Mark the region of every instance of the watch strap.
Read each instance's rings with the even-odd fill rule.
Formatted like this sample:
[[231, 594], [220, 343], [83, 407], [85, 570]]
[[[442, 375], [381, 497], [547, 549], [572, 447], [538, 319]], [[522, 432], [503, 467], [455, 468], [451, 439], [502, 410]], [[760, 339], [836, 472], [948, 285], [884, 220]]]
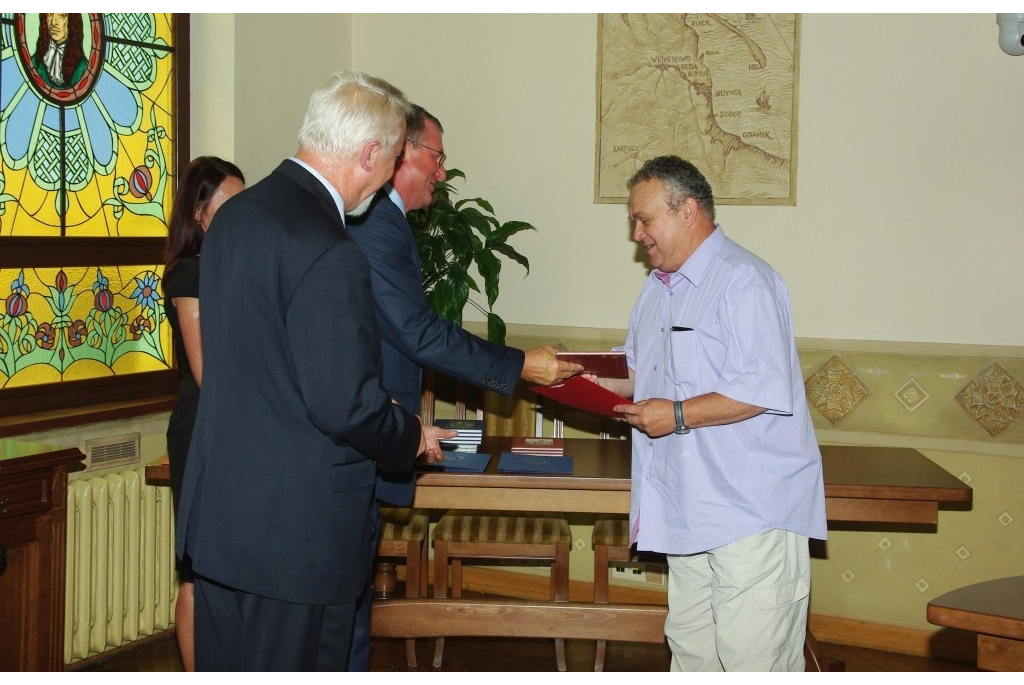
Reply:
[[676, 423], [675, 434], [687, 434], [690, 430], [685, 424], [682, 407], [682, 401], [674, 401], [674, 407], [675, 421]]

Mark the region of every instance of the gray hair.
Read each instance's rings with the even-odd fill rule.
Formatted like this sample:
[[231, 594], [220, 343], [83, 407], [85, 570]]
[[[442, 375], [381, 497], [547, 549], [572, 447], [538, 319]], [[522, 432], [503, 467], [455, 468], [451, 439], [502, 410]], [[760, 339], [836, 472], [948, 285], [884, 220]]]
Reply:
[[709, 220], [714, 221], [715, 217], [714, 199], [710, 185], [701, 172], [691, 163], [673, 155], [657, 157], [646, 161], [627, 183], [627, 188], [631, 190], [636, 184], [650, 180], [657, 180], [665, 187], [669, 194], [667, 203], [674, 212], [678, 212], [687, 198], [693, 197]]
[[383, 149], [390, 150], [398, 141], [403, 130], [403, 125], [411, 110], [411, 106], [401, 91], [382, 79], [358, 72], [341, 71], [332, 75], [312, 94], [298, 138], [300, 147], [328, 159], [351, 157], [368, 141], [378, 141]]
[[425, 131], [427, 120], [431, 121], [438, 129], [442, 134], [444, 130], [439, 119], [417, 104], [411, 104], [411, 114], [406, 118], [406, 137], [417, 144]]

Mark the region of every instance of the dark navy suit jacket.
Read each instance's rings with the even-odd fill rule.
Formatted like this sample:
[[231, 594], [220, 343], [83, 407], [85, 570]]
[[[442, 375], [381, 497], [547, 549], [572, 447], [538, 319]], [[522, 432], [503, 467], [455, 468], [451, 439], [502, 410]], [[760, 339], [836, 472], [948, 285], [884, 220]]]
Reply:
[[302, 166], [286, 160], [267, 178], [222, 205], [203, 243], [199, 298], [202, 304], [203, 387], [182, 490], [177, 533], [177, 552], [189, 551], [197, 575], [267, 598], [302, 604], [334, 604], [356, 601], [368, 584], [367, 554], [377, 466], [411, 471], [422, 432], [415, 416], [393, 404], [381, 381], [380, 335], [372, 300], [369, 266], [364, 255], [344, 229], [336, 204], [324, 186]]
[[[490, 343], [441, 318], [429, 305], [423, 293], [419, 255], [412, 229], [399, 207], [389, 198], [386, 187], [380, 191], [364, 217], [349, 219], [348, 231], [364, 251], [370, 263], [373, 292], [381, 332], [384, 364], [384, 386], [407, 411], [419, 413], [423, 366], [479, 387], [506, 395], [513, 393], [524, 363], [524, 351]], [[383, 473], [377, 484], [377, 499], [400, 506], [411, 504], [415, 482], [410, 475], [393, 476]]]

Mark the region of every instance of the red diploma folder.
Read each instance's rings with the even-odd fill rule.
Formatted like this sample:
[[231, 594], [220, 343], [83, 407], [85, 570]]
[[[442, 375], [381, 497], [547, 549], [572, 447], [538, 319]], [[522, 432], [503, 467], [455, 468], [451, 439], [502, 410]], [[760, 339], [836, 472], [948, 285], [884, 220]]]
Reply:
[[583, 365], [583, 373], [591, 374], [598, 377], [628, 379], [628, 369], [624, 351], [583, 351], [581, 352], [556, 352], [556, 358], [566, 361]]
[[530, 388], [535, 392], [569, 406], [593, 413], [611, 417], [622, 417], [611, 408], [621, 404], [630, 404], [630, 400], [606, 389], [594, 382], [586, 379], [581, 376], [574, 376], [561, 383], [550, 386], [538, 386]]

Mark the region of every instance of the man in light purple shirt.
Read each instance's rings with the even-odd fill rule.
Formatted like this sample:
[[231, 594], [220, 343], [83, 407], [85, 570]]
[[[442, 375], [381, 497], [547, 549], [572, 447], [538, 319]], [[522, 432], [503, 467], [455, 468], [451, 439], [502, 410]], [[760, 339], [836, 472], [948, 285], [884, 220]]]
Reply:
[[672, 670], [802, 670], [810, 575], [808, 538], [826, 539], [822, 462], [807, 408], [786, 287], [777, 273], [761, 259], [731, 241], [714, 222], [714, 203], [709, 183], [693, 165], [673, 155], [649, 160], [630, 180], [629, 216], [635, 227], [633, 238], [643, 247], [653, 267], [631, 315], [625, 349], [630, 369], [629, 380], [599, 382], [636, 402], [618, 407], [634, 430], [630, 528], [638, 550], [666, 553], [669, 567], [669, 611], [665, 633], [673, 653]]

